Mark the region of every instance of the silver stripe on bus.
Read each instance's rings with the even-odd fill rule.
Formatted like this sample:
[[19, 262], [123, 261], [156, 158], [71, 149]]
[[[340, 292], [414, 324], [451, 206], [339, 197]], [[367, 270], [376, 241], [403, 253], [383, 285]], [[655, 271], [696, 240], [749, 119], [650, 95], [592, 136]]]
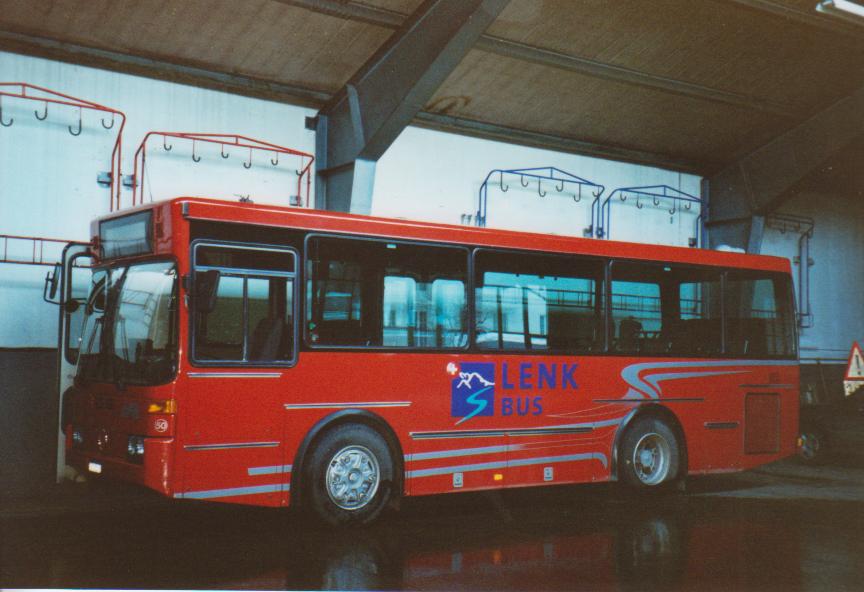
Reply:
[[245, 443], [216, 443], [212, 444], [190, 445], [184, 446], [184, 449], [192, 451], [201, 450], [215, 450], [230, 449], [253, 448], [260, 448], [275, 447], [279, 446], [280, 442], [247, 442]]
[[511, 447], [505, 445], [503, 446], [493, 446], [441, 451], [426, 452], [422, 453], [409, 454], [405, 455], [405, 461], [407, 462], [456, 457], [477, 455], [482, 454], [490, 454], [501, 453], [509, 451]]
[[700, 397], [663, 397], [655, 399], [635, 398], [628, 398], [615, 399], [593, 399], [592, 402], [597, 403], [604, 403], [615, 404], [620, 403], [624, 404], [629, 403], [644, 403], [649, 402], [653, 403], [672, 402], [704, 402], [704, 398]]
[[500, 469], [551, 463], [596, 460], [600, 461], [605, 467], [609, 465], [605, 454], [593, 452], [568, 455], [529, 458], [504, 461], [498, 461], [424, 469], [406, 471], [406, 478], [417, 478], [452, 474], [456, 472], [471, 472], [487, 470]]
[[308, 409], [336, 409], [359, 408], [377, 408], [408, 407], [413, 403], [405, 401], [394, 401], [392, 402], [339, 402], [317, 403], [291, 404], [284, 404], [285, 409], [289, 410]]
[[206, 499], [250, 495], [286, 491], [290, 490], [290, 485], [274, 484], [256, 486], [207, 490], [193, 491], [182, 493], [175, 493], [173, 498], [184, 499]]
[[248, 468], [248, 475], [252, 476], [259, 475], [273, 474], [290, 473], [292, 470], [292, 465], [277, 465], [273, 466], [253, 467]]
[[239, 372], [190, 372], [186, 375], [191, 378], [280, 378], [283, 374], [280, 372], [249, 372], [245, 373]]
[[[688, 362], [652, 362], [634, 363], [621, 370], [621, 377], [634, 393], [643, 396], [647, 399], [656, 399], [662, 396], [662, 389], [658, 383], [668, 380], [746, 373], [748, 370], [703, 370], [707, 368], [724, 368], [766, 366], [795, 366], [799, 362], [788, 360], [740, 360], [730, 359], [725, 360], [698, 361]], [[693, 372], [675, 372], [664, 374], [651, 374], [643, 378], [639, 375], [643, 372], [667, 369], [672, 370], [693, 369]]]
[[530, 450], [537, 450], [543, 448], [549, 448], [549, 445], [544, 445], [538, 446], [523, 444], [513, 444], [509, 445], [492, 446], [438, 451], [424, 452], [404, 455], [405, 462], [415, 462], [440, 459], [489, 454], [494, 454]]
[[482, 430], [460, 430], [425, 432], [411, 432], [410, 436], [416, 440], [431, 439], [446, 439], [482, 437], [525, 436], [569, 434], [587, 433], [596, 429], [620, 424], [622, 417], [608, 420], [571, 424], [547, 426], [535, 428], [492, 429]]

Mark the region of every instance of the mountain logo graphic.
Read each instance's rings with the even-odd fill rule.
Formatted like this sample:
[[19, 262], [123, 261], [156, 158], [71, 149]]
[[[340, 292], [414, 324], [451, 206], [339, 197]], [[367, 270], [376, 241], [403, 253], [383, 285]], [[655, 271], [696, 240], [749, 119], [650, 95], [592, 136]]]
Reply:
[[461, 364], [451, 382], [451, 415], [459, 419], [455, 425], [459, 425], [477, 416], [494, 416], [495, 363], [466, 362]]

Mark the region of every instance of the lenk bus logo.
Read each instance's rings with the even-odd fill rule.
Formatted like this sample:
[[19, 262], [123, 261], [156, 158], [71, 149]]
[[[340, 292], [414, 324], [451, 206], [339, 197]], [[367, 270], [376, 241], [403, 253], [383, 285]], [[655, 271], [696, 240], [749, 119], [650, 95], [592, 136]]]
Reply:
[[462, 418], [455, 425], [463, 423], [476, 416], [494, 416], [495, 384], [495, 363], [473, 363], [465, 362], [458, 367], [452, 363], [448, 365], [448, 373], [456, 375], [451, 382], [451, 416]]
[[[495, 416], [497, 406], [500, 416], [511, 416], [540, 415], [543, 411], [543, 397], [531, 391], [568, 390], [572, 391], [579, 388], [574, 376], [578, 364], [553, 364], [527, 362], [517, 364], [515, 368], [508, 370], [508, 363], [502, 363], [499, 383], [500, 391], [500, 400], [496, 406], [496, 363], [466, 362], [458, 364], [450, 362], [447, 367], [447, 373], [453, 377], [451, 383], [451, 416], [460, 418], [456, 426], [478, 416]], [[507, 393], [503, 391], [518, 391], [518, 393]]]

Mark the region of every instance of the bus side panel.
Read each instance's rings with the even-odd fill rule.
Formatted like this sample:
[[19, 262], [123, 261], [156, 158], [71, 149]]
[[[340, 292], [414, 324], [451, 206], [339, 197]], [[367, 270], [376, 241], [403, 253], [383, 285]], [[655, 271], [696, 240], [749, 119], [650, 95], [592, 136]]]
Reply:
[[282, 406], [286, 390], [290, 392], [290, 369], [279, 369], [266, 377], [244, 378], [241, 372], [230, 373], [223, 369], [195, 369], [178, 381], [178, 389], [182, 394], [178, 401], [178, 413], [182, 428], [182, 441], [178, 443], [177, 455], [183, 470], [182, 484], [177, 484], [174, 496], [180, 498], [244, 503], [256, 505], [277, 506], [285, 504], [284, 493], [287, 478], [284, 465]]

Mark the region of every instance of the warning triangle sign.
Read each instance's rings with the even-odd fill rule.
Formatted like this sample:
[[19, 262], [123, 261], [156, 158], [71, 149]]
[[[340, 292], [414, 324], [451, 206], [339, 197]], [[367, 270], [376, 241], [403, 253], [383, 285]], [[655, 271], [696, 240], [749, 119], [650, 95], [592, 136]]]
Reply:
[[855, 342], [850, 353], [849, 360], [846, 373], [845, 380], [859, 380], [864, 381], [864, 357], [861, 348], [857, 342]]

